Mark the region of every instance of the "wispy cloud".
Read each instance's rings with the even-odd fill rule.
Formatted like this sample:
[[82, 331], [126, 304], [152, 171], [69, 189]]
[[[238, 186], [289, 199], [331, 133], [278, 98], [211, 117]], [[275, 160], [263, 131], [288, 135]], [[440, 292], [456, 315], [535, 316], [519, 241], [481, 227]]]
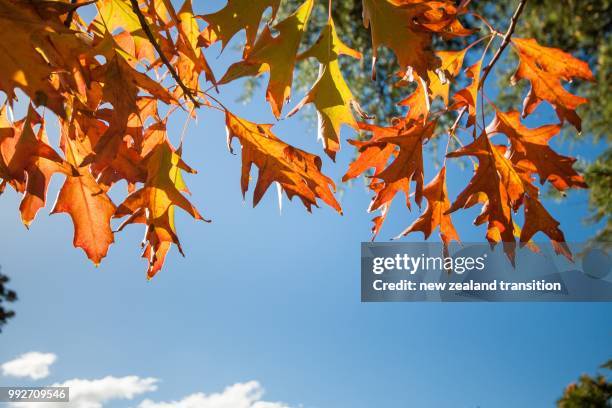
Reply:
[[155, 402], [147, 399], [140, 404], [137, 408], [290, 408], [283, 403], [263, 401], [264, 390], [260, 384], [256, 381], [251, 381], [244, 383], [239, 383], [226, 387], [222, 392], [209, 394], [200, 393], [196, 393], [189, 395], [178, 401], [166, 402]]
[[2, 375], [20, 378], [29, 378], [35, 380], [46, 378], [49, 374], [49, 367], [56, 361], [57, 357], [54, 353], [27, 352], [16, 358], [1, 365]]

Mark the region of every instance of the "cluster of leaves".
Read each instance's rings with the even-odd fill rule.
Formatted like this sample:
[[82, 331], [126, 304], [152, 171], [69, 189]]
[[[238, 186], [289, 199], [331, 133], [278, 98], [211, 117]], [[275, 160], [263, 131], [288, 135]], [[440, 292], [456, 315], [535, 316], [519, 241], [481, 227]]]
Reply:
[[[143, 257], [148, 261], [147, 276], [152, 277], [160, 270], [173, 243], [182, 253], [174, 222], [174, 211], [177, 206], [199, 221], [204, 219], [184, 194], [189, 193], [181, 173], [196, 173], [181, 158], [183, 146], [173, 147], [166, 132], [168, 117], [178, 108], [195, 115], [196, 108], [215, 109], [224, 112], [230, 150], [234, 139], [239, 139], [242, 159], [241, 189], [246, 195], [253, 163], [259, 170], [253, 196], [255, 206], [274, 182], [290, 199], [297, 196], [309, 211], [321, 201], [342, 213], [334, 194], [334, 182], [321, 172], [322, 158], [281, 141], [272, 131], [272, 125], [255, 123], [234, 114], [211, 92], [236, 79], [270, 74], [265, 95], [274, 116], [279, 120], [291, 95], [296, 62], [307, 60], [316, 61], [319, 73], [306, 95], [287, 115], [291, 116], [310, 103], [318, 115], [318, 135], [326, 155], [333, 160], [341, 147], [340, 131], [343, 124], [371, 135], [369, 139], [352, 140], [359, 154], [344, 176], [344, 181], [371, 172], [369, 187], [374, 195], [369, 210], [381, 212], [374, 220], [374, 237], [378, 233], [396, 196], [403, 192], [407, 207], [427, 201], [424, 212], [402, 235], [421, 230], [427, 239], [437, 227], [444, 243], [460, 239], [450, 219], [453, 212], [476, 205], [483, 206], [475, 224], [487, 224], [486, 238], [491, 242], [528, 242], [539, 231], [550, 237], [558, 253], [572, 258], [558, 223], [543, 207], [535, 178], [561, 191], [587, 187], [582, 177], [572, 167], [575, 159], [557, 154], [548, 143], [567, 121], [579, 130], [582, 122], [575, 110], [587, 100], [567, 91], [563, 84], [574, 79], [594, 80], [587, 64], [558, 49], [546, 47], [531, 39], [511, 36], [525, 2], [521, 0], [505, 35], [492, 28], [464, 47], [443, 49], [443, 44], [472, 36], [477, 31], [464, 25], [469, 18], [486, 19], [470, 10], [468, 1], [435, 0], [363, 0], [363, 24], [371, 30], [372, 79], [382, 75], [407, 92], [399, 103], [407, 109], [406, 115], [373, 125], [344, 79], [340, 60], [360, 60], [363, 55], [340, 41], [329, 3], [326, 21], [312, 44], [302, 51], [303, 37], [313, 13], [314, 0], [306, 0], [287, 15], [277, 16], [281, 0], [231, 0], [220, 10], [209, 15], [194, 16], [191, 0], [186, 0], [177, 11], [170, 0], [27, 1], [0, 0], [0, 37], [21, 47], [0, 47], [0, 89], [7, 97], [0, 113], [0, 179], [24, 196], [19, 209], [26, 227], [45, 204], [47, 186], [53, 173], [66, 176], [51, 213], [69, 213], [75, 228], [74, 245], [83, 249], [92, 262], [99, 263], [114, 240], [111, 219], [125, 219], [116, 232], [133, 223], [146, 226]], [[530, 88], [521, 110], [500, 111], [484, 93], [484, 81], [505, 47], [511, 45], [520, 62], [512, 80], [529, 82]], [[475, 165], [472, 179], [451, 205], [447, 192], [445, 166], [425, 185], [423, 144], [447, 136], [447, 158], [469, 156]], [[241, 58], [217, 80], [203, 52], [216, 42], [225, 48], [241, 30], [247, 32]], [[527, 129], [520, 119], [531, 114], [543, 101], [553, 106], [560, 122]], [[477, 62], [464, 69], [465, 56], [500, 36], [504, 41], [487, 67], [483, 67], [489, 46], [480, 52]], [[50, 145], [45, 132], [45, 113], [48, 109], [60, 123], [59, 151]], [[29, 97], [29, 112], [21, 119], [10, 118], [18, 88]], [[377, 59], [380, 48], [394, 55], [397, 69], [378, 72]], [[116, 206], [107, 193], [118, 182], [128, 183], [126, 198]], [[438, 121], [448, 115], [455, 121], [448, 132], [439, 132]], [[87, 6], [98, 10], [92, 21], [85, 21], [79, 11]], [[485, 125], [484, 105], [494, 110], [494, 121]], [[521, 230], [513, 214], [523, 207], [525, 215]], [[491, 139], [502, 134], [508, 143], [500, 145]], [[449, 151], [453, 139], [462, 147]], [[271, 18], [265, 22], [264, 12], [271, 8]], [[169, 76], [175, 85], [163, 86]]]
[[[612, 38], [610, 28], [612, 24], [611, 2], [607, 0], [586, 0], [578, 2], [571, 0], [529, 0], [525, 6], [520, 23], [516, 26], [515, 35], [521, 37], [535, 38], [542, 44], [553, 44], [587, 62], [593, 69], [598, 86], [591, 86], [589, 82], [576, 81], [563, 85], [574, 93], [586, 96], [591, 102], [578, 108], [584, 120], [582, 133], [577, 133], [570, 127], [564, 127], [561, 135], [572, 141], [582, 139], [594, 144], [603, 139], [609, 144], [612, 113], [612, 99], [608, 98], [612, 90]], [[394, 55], [384, 48], [378, 52], [377, 69], [381, 73], [374, 82], [363, 75], [364, 67], [359, 64], [341, 64], [341, 68], [349, 86], [364, 102], [364, 109], [372, 115], [379, 117], [400, 116], [404, 114], [403, 106], [396, 103], [406, 94], [406, 88], [393, 85], [393, 77], [387, 74], [397, 69]], [[602, 169], [612, 167], [612, 156], [609, 149], [592, 163], [580, 163], [585, 170], [590, 188], [590, 203], [592, 215], [588, 221], [603, 222], [604, 226], [592, 240], [610, 245], [612, 233], [612, 220], [608, 202], [597, 198], [612, 194], [611, 173]], [[345, 39], [349, 38], [353, 46], [363, 52], [365, 59], [371, 58], [372, 50], [368, 31], [361, 25], [362, 0], [335, 0], [332, 15]], [[474, 13], [463, 18], [469, 26], [488, 31], [487, 22], [493, 27], [502, 28], [506, 26], [516, 7], [516, 2], [481, 2], [471, 2], [470, 8]], [[508, 87], [508, 80], [515, 70], [517, 57], [515, 53], [508, 53], [503, 64], [497, 64], [495, 71], [498, 82], [497, 106], [505, 110], [520, 105], [526, 90], [522, 83]], [[296, 87], [298, 91], [306, 90], [317, 74], [309, 64], [297, 64]], [[456, 50], [463, 48], [481, 35], [480, 31], [468, 37], [445, 40], [443, 44], [434, 38], [434, 47]], [[315, 41], [319, 29], [316, 20], [305, 34], [305, 43]], [[452, 123], [452, 117], [439, 117], [438, 127], [447, 129]], [[472, 47], [472, 54], [482, 53], [488, 43], [482, 42]], [[286, 10], [295, 8], [301, 0], [288, 0], [282, 4]], [[245, 96], [250, 96], [251, 92], [259, 82], [247, 83]], [[552, 190], [546, 191], [558, 199], [563, 199], [564, 195]], [[441, 148], [435, 139], [428, 146], [435, 151]], [[320, 4], [314, 12], [324, 13], [325, 5]], [[492, 111], [485, 105], [488, 115]], [[479, 19], [476, 15], [484, 17], [484, 21]]]
[[[558, 408], [583, 408], [587, 407], [598, 408], [608, 408], [612, 407], [612, 383], [603, 375], [599, 374], [593, 377], [583, 374], [578, 381], [567, 386], [562, 396], [557, 402]], [[612, 359], [600, 367], [608, 370], [612, 369]]]
[[7, 323], [8, 319], [14, 317], [15, 312], [6, 308], [5, 307], [5, 303], [13, 302], [17, 300], [17, 295], [15, 291], [9, 289], [5, 286], [8, 282], [9, 278], [1, 273], [0, 274], [0, 332], [3, 325]]

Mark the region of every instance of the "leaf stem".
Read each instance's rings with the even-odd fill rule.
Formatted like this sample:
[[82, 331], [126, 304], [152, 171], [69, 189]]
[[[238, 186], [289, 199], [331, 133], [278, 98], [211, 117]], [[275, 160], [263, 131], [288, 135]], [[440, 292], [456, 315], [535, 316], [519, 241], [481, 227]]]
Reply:
[[492, 59], [489, 63], [484, 69], [482, 78], [479, 86], [484, 87], [485, 81], [491, 70], [495, 64], [499, 59], [504, 50], [510, 42], [511, 37], [514, 32], [518, 19], [522, 12], [528, 0], [520, 0], [517, 8], [511, 18], [510, 24], [503, 38], [503, 40], [499, 48], [494, 55]]
[[200, 103], [196, 100], [191, 91], [183, 82], [157, 42], [140, 8], [137, 0], [131, 0], [132, 8], [137, 17], [144, 32], [173, 78], [182, 90], [185, 96], [193, 103], [194, 107], [200, 107]]

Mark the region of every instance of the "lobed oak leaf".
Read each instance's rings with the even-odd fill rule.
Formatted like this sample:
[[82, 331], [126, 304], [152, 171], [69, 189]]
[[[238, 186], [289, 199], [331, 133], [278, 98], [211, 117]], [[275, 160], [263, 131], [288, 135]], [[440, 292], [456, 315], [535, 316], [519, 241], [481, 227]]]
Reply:
[[61, 117], [66, 115], [64, 104], [65, 94], [77, 94], [85, 89], [78, 59], [89, 47], [87, 39], [67, 29], [57, 19], [43, 19], [31, 6], [30, 2], [0, 0], [0, 36], [3, 40], [0, 49], [0, 91], [4, 92], [11, 104], [16, 99], [15, 88], [19, 88], [29, 96], [32, 103], [38, 106], [44, 105]]
[[431, 138], [437, 123], [433, 121], [423, 125], [417, 124], [406, 129], [402, 128], [396, 135], [380, 137], [378, 141], [397, 146], [398, 150], [396, 157], [385, 169], [373, 176], [385, 182], [384, 188], [379, 191], [369, 206], [369, 211], [375, 211], [385, 204], [390, 203], [398, 192], [403, 191], [406, 197], [406, 204], [410, 209], [410, 183], [415, 182], [414, 200], [420, 206], [423, 194], [423, 160], [422, 147], [425, 142]]
[[274, 20], [280, 4], [280, 0], [229, 0], [223, 9], [210, 14], [199, 16], [209, 24], [201, 34], [198, 45], [207, 47], [216, 42], [221, 40], [222, 50], [239, 31], [246, 30], [246, 42], [243, 53], [243, 58], [248, 55], [256, 39], [257, 33], [264, 11], [271, 7], [272, 13], [270, 20]]
[[478, 91], [480, 83], [480, 79], [482, 64], [482, 58], [479, 61], [466, 69], [467, 78], [471, 78], [471, 83], [464, 88], [460, 90], [453, 96], [454, 102], [449, 109], [456, 110], [467, 107], [468, 111], [467, 127], [472, 126], [476, 124], [476, 118], [478, 98]]
[[[214, 84], [216, 81], [212, 70], [198, 44], [198, 39], [200, 32], [198, 25], [193, 12], [192, 0], [186, 0], [177, 15], [176, 22], [179, 34], [177, 41], [177, 50], [178, 58], [176, 64], [176, 70], [183, 83], [196, 95], [199, 90], [199, 79], [201, 74], [204, 74], [206, 79]], [[186, 98], [181, 88], [177, 86], [177, 92], [186, 99], [189, 106], [193, 107], [193, 102]]]
[[[62, 163], [42, 157], [36, 157], [26, 170], [27, 174], [27, 180], [25, 193], [19, 207], [22, 221], [27, 228], [34, 220], [39, 210], [45, 207], [48, 186], [52, 176], [57, 173], [62, 173], [68, 176], [74, 175], [75, 170], [66, 163]], [[45, 130], [44, 125], [41, 125], [37, 135], [37, 139], [44, 143], [48, 144], [48, 141]]]
[[[440, 60], [440, 67], [433, 71], [428, 71], [426, 80], [413, 73], [412, 78], [417, 84], [415, 90], [407, 97], [398, 103], [399, 106], [407, 106], [408, 110], [405, 118], [408, 123], [412, 121], [420, 121], [424, 123], [429, 115], [432, 103], [437, 97], [441, 98], [446, 107], [449, 103], [450, 82], [460, 73], [467, 48], [459, 51], [439, 51], [435, 53]], [[406, 81], [403, 78], [399, 83], [403, 85]]]
[[314, 85], [308, 93], [287, 116], [291, 116], [296, 113], [306, 104], [313, 103], [317, 109], [318, 123], [318, 139], [322, 141], [326, 154], [334, 161], [336, 153], [340, 150], [340, 130], [343, 123], [356, 129], [357, 125], [352, 112], [353, 106], [364, 116], [346, 83], [341, 73], [338, 60], [340, 55], [348, 55], [357, 59], [361, 59], [361, 54], [345, 45], [338, 36], [332, 19], [329, 19], [327, 24], [322, 30], [320, 36], [313, 46], [298, 56], [298, 60], [313, 57], [319, 61], [319, 75]]
[[[467, 186], [458, 196], [446, 212], [451, 213], [461, 208], [468, 208], [481, 202], [483, 206], [481, 213], [474, 222], [477, 226], [488, 222], [486, 238], [492, 244], [500, 242], [509, 243], [515, 243], [514, 230], [514, 224], [512, 218], [512, 210], [516, 211], [523, 201], [525, 193], [537, 194], [537, 190], [526, 181], [517, 171], [510, 160], [505, 157], [505, 147], [491, 144], [485, 131], [477, 139], [470, 144], [446, 155], [449, 157], [475, 156], [478, 160], [478, 165], [472, 178]], [[505, 246], [506, 252], [513, 263], [514, 260], [514, 248], [510, 246]]]
[[436, 54], [441, 61], [439, 69], [436, 72], [428, 71], [429, 87], [432, 101], [437, 97], [441, 97], [446, 107], [449, 105], [449, 99], [450, 85], [453, 79], [459, 75], [462, 67], [465, 56], [469, 48], [463, 48], [465, 49], [454, 51], [437, 51]]
[[373, 177], [375, 177], [386, 168], [389, 160], [396, 151], [398, 146], [379, 140], [385, 137], [394, 136], [400, 132], [399, 128], [380, 127], [375, 125], [359, 122], [358, 125], [361, 130], [372, 132], [373, 136], [367, 141], [349, 140], [349, 143], [353, 145], [358, 149], [359, 153], [353, 162], [351, 162], [347, 171], [341, 180], [344, 182], [359, 176], [372, 168], [374, 169]]
[[85, 165], [97, 160], [98, 165], [103, 167], [109, 164], [114, 158], [134, 116], [139, 117], [144, 124], [145, 118], [141, 113], [142, 108], [139, 104], [142, 90], [155, 98], [169, 104], [175, 100], [169, 92], [160, 84], [148, 76], [136, 70], [129, 62], [131, 57], [122, 51], [107, 33], [105, 39], [97, 46], [99, 52], [106, 56], [106, 63], [95, 68], [92, 72], [93, 80], [102, 84], [102, 101], [110, 103], [114, 109], [110, 112], [111, 116], [107, 118], [109, 125], [106, 131], [94, 146], [95, 160], [93, 155], [86, 158]]
[[[423, 158], [422, 147], [425, 142], [431, 138], [436, 126], [435, 120], [424, 125], [418, 123], [408, 125], [402, 120], [389, 127], [382, 127], [365, 123], [359, 123], [360, 129], [372, 132], [373, 135], [370, 140], [363, 142], [351, 141], [359, 150], [359, 155], [350, 166], [348, 172], [343, 176], [343, 181], [356, 177], [370, 168], [376, 169], [372, 176], [376, 180], [371, 182], [369, 187], [375, 194], [367, 211], [382, 210], [384, 216], [375, 218], [374, 234], [377, 234], [381, 227], [391, 202], [399, 192], [404, 192], [406, 199], [406, 205], [410, 209], [410, 183], [415, 181], [415, 200], [420, 207], [423, 194]], [[391, 157], [395, 157], [391, 164], [387, 164]]]
[[587, 102], [588, 99], [571, 94], [563, 86], [562, 81], [570, 81], [575, 78], [591, 81], [595, 80], [588, 64], [558, 49], [541, 46], [533, 39], [512, 38], [512, 43], [517, 51], [520, 62], [517, 70], [513, 76], [512, 81], [515, 82], [521, 78], [530, 81], [531, 87], [524, 101], [522, 114], [524, 118], [533, 112], [543, 99], [553, 106], [561, 122], [567, 120], [579, 131], [581, 130], [581, 120], [575, 110], [581, 105]]
[[527, 196], [525, 200], [524, 210], [525, 218], [524, 225], [521, 231], [520, 236], [521, 246], [528, 245], [531, 239], [535, 233], [540, 231], [546, 234], [550, 239], [553, 247], [556, 253], [564, 255], [568, 260], [573, 261], [571, 252], [565, 241], [564, 233], [557, 227], [561, 224], [549, 214], [537, 198]]
[[180, 253], [183, 254], [174, 224], [174, 207], [179, 207], [188, 213], [197, 220], [205, 220], [198, 211], [181, 192], [186, 190], [181, 171], [196, 173], [181, 158], [178, 152], [174, 150], [166, 138], [154, 147], [146, 158], [147, 178], [142, 188], [131, 193], [115, 211], [113, 217], [118, 218], [129, 216], [119, 229], [123, 229], [127, 224], [140, 223], [147, 224], [143, 256], [148, 260], [147, 277], [151, 278], [160, 270], [163, 265], [165, 257], [172, 243], [176, 245]]
[[521, 124], [520, 115], [516, 110], [505, 113], [496, 110], [496, 117], [486, 130], [488, 134], [502, 133], [507, 136], [511, 144], [509, 155], [512, 162], [528, 171], [538, 173], [542, 184], [547, 180], [557, 189], [561, 191], [571, 188], [588, 188], [583, 178], [573, 168], [576, 159], [560, 155], [551, 149], [548, 143], [550, 139], [559, 133], [562, 125], [547, 125], [532, 129]]
[[433, 33], [451, 36], [465, 36], [470, 34], [474, 31], [464, 29], [457, 19], [461, 11], [455, 5], [453, 1], [395, 0], [363, 0], [363, 16], [364, 26], [371, 29], [373, 55], [372, 72], [374, 77], [378, 48], [382, 45], [389, 47], [394, 53], [402, 70], [413, 70], [422, 78], [427, 78], [427, 71], [434, 71], [440, 67], [440, 61], [432, 49]]
[[431, 102], [429, 94], [429, 88], [425, 82], [421, 78], [417, 76], [415, 81], [417, 85], [414, 91], [407, 97], [399, 102], [398, 101], [398, 106], [404, 106], [409, 107], [405, 117], [406, 123], [419, 122], [424, 123], [429, 115], [431, 107]]
[[411, 225], [400, 234], [400, 236], [405, 236], [412, 232], [417, 231], [423, 232], [425, 239], [428, 239], [432, 232], [439, 227], [441, 239], [447, 251], [448, 245], [452, 240], [459, 241], [458, 235], [453, 224], [450, 216], [447, 212], [451, 206], [448, 196], [446, 185], [446, 168], [444, 165], [436, 176], [423, 190], [423, 194], [427, 201], [427, 206], [425, 210], [418, 219], [414, 221]]
[[0, 160], [3, 164], [4, 173], [3, 178], [7, 181], [19, 192], [24, 192], [25, 190], [27, 179], [29, 173], [35, 171], [39, 159], [44, 159], [56, 163], [61, 167], [64, 165], [64, 161], [55, 150], [44, 141], [37, 137], [34, 132], [33, 125], [42, 123], [42, 118], [39, 117], [37, 112], [30, 106], [27, 117], [11, 126], [7, 118], [7, 109], [5, 105], [0, 111]]
[[296, 61], [298, 48], [303, 34], [307, 25], [313, 5], [313, 0], [306, 0], [294, 13], [274, 26], [273, 30], [279, 34], [272, 36], [272, 30], [269, 26], [265, 26], [246, 58], [239, 62], [232, 64], [218, 84], [224, 84], [245, 76], [257, 76], [269, 71], [270, 77], [266, 93], [266, 98], [269, 103], [276, 118], [280, 118], [283, 106], [290, 97], [294, 66]]
[[[111, 33], [114, 33], [121, 29], [125, 30], [130, 36], [134, 44], [134, 57], [138, 59], [144, 59], [152, 63], [156, 60], [154, 48], [143, 29], [137, 15], [135, 14], [130, 0], [97, 0], [96, 4], [101, 21], [101, 25]], [[149, 24], [153, 34], [159, 38], [157, 31], [154, 24]]]
[[[6, 106], [0, 110], [0, 177], [13, 186], [15, 190], [24, 194], [19, 208], [22, 221], [26, 227], [30, 225], [39, 210], [45, 206], [47, 189], [48, 185], [53, 174], [58, 173], [71, 174], [73, 170], [55, 151], [48, 143], [43, 120], [31, 106], [26, 117], [12, 125], [7, 120]], [[35, 135], [33, 127], [36, 125], [40, 126]]]
[[[111, 229], [110, 220], [115, 211], [115, 206], [106, 193], [97, 182], [89, 170], [89, 166], [78, 167], [78, 175], [68, 175], [58, 194], [51, 214], [66, 213], [71, 217], [74, 227], [74, 233], [73, 246], [82, 248], [91, 261], [97, 266], [107, 254], [109, 246], [114, 242], [114, 237]], [[67, 123], [62, 128], [62, 144], [66, 155], [67, 161], [75, 166], [82, 161], [78, 147], [79, 141], [70, 138], [70, 127]]]
[[226, 110], [226, 124], [228, 135], [228, 147], [232, 153], [231, 143], [234, 138], [238, 138], [242, 148], [242, 163], [241, 188], [244, 197], [249, 185], [251, 165], [255, 164], [259, 168], [259, 173], [253, 196], [253, 206], [257, 205], [271, 184], [275, 181], [287, 195], [290, 200], [295, 196], [299, 197], [307, 210], [311, 212], [312, 206], [317, 206], [317, 199], [320, 199], [341, 214], [342, 210], [335, 198], [331, 189], [335, 189], [335, 183], [321, 172], [322, 163], [319, 157], [294, 147], [277, 138], [271, 131], [272, 125], [266, 124], [257, 124], [238, 117]]

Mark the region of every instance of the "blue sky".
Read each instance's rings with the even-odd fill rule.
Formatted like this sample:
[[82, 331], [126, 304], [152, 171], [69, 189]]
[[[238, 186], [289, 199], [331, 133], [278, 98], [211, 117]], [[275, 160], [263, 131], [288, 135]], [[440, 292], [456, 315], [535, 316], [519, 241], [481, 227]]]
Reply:
[[[266, 389], [264, 400], [311, 408], [552, 406], [566, 385], [582, 372], [593, 372], [612, 355], [612, 304], [596, 304], [361, 304], [359, 297], [359, 242], [369, 240], [371, 215], [365, 212], [371, 197], [360, 180], [344, 187], [340, 198], [345, 216], [323, 207], [309, 215], [298, 201], [285, 201], [280, 215], [272, 188], [255, 210], [249, 193], [244, 203], [239, 187], [240, 157], [227, 153], [223, 117], [217, 112], [202, 111], [187, 132], [184, 159], [200, 173], [185, 178], [193, 194], [192, 201], [212, 224], [199, 223], [179, 213], [177, 227], [187, 258], [172, 250], [164, 270], [149, 283], [145, 278], [145, 263], [139, 256], [143, 229], [135, 225], [118, 234], [106, 260], [96, 269], [79, 250], [72, 248], [72, 225], [67, 215], [47, 216], [50, 206], [42, 211], [28, 232], [20, 222], [18, 211], [19, 197], [10, 189], [0, 197], [0, 220], [4, 237], [0, 252], [0, 264], [21, 298], [15, 305], [17, 314], [0, 335], [0, 364], [28, 351], [50, 352], [58, 355], [48, 377], [39, 381], [0, 376], [0, 385], [39, 385], [81, 379], [129, 376], [159, 379], [157, 390], [138, 395], [132, 402], [111, 400], [107, 407], [135, 406], [144, 398], [160, 401], [178, 400], [197, 392], [219, 392], [229, 385], [256, 380]], [[582, 223], [587, 214], [586, 192], [573, 193], [562, 203], [547, 203], [570, 241], [581, 242], [592, 236], [597, 227]], [[322, 156], [322, 149], [315, 140], [315, 128], [296, 117], [279, 123], [274, 129], [281, 139]], [[232, 103], [240, 93], [240, 82], [223, 87], [222, 97], [240, 114], [253, 121], [271, 122], [272, 116], [260, 92], [248, 106]], [[418, 212], [410, 213], [397, 201], [381, 235], [382, 241], [396, 235], [412, 222]], [[485, 230], [471, 226], [476, 209], [454, 218], [463, 241], [481, 241]], [[355, 153], [345, 142], [335, 165], [324, 158], [324, 171], [338, 181]], [[579, 142], [573, 148], [573, 154], [592, 159], [601, 147]], [[466, 180], [466, 174], [451, 170], [450, 195], [454, 197]], [[214, 52], [209, 56], [219, 76], [233, 55], [231, 50], [217, 60]], [[180, 115], [170, 125], [170, 132], [177, 141], [185, 117]], [[50, 189], [49, 202], [53, 201], [62, 180], [56, 176]], [[292, 105], [301, 99], [301, 95], [293, 95]], [[420, 233], [405, 239], [421, 240]], [[213, 11], [222, 2], [207, 6]], [[428, 166], [427, 180], [434, 175]], [[353, 135], [345, 128], [344, 138]]]

